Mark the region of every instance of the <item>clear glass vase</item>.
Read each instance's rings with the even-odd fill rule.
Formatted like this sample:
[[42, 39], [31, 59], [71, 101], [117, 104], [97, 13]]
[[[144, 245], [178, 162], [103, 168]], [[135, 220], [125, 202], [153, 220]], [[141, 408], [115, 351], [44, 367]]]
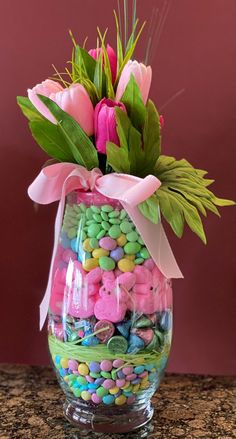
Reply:
[[142, 426], [152, 418], [153, 410], [150, 400], [159, 385], [165, 369], [170, 349], [172, 330], [172, 294], [171, 281], [163, 276], [152, 259], [138, 231], [119, 202], [106, 198], [95, 192], [90, 193], [72, 192], [67, 197], [63, 222], [54, 265], [48, 326], [49, 334], [49, 347], [58, 380], [66, 396], [64, 411], [66, 418], [73, 424], [91, 430], [105, 432], [127, 432]]

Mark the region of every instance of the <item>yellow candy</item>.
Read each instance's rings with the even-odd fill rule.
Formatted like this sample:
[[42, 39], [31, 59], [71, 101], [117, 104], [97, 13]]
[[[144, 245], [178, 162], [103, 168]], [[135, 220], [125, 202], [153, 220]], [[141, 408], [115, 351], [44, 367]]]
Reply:
[[68, 376], [64, 376], [64, 381], [67, 382], [68, 382]]
[[137, 393], [140, 388], [140, 384], [139, 383], [135, 385], [134, 384], [132, 391], [133, 393]]
[[127, 259], [133, 261], [135, 260], [135, 255], [125, 255], [125, 257], [124, 255], [125, 259]]
[[99, 264], [98, 259], [94, 258], [88, 258], [90, 259], [86, 259], [83, 263], [83, 266], [84, 270], [89, 272], [89, 271], [93, 270], [93, 269], [98, 267]]
[[91, 398], [91, 394], [87, 391], [82, 391], [81, 394], [81, 398], [86, 401], [89, 401]]
[[113, 395], [119, 392], [120, 389], [118, 387], [114, 387], [114, 388], [109, 389], [109, 393]]
[[118, 405], [122, 405], [126, 403], [127, 399], [124, 395], [121, 395], [115, 399], [115, 404]]
[[123, 388], [123, 390], [128, 388], [130, 386], [130, 382], [128, 381], [127, 381], [124, 386], [121, 387], [122, 390]]
[[83, 243], [83, 249], [87, 252], [92, 252], [93, 248], [91, 247], [89, 242], [90, 240], [88, 237]]
[[108, 256], [109, 255], [109, 251], [106, 250], [101, 248], [100, 248], [93, 250], [92, 255], [92, 256], [97, 259], [104, 256]]
[[134, 262], [126, 258], [122, 258], [124, 259], [120, 259], [118, 263], [118, 268], [123, 272], [132, 272], [134, 270], [135, 266]]
[[85, 376], [89, 374], [89, 369], [87, 365], [82, 363], [78, 366], [78, 373], [79, 371], [80, 375]]
[[148, 379], [148, 375], [147, 375], [141, 379], [141, 384], [143, 384], [147, 382], [149, 378]]
[[118, 246], [119, 246], [123, 247], [127, 242], [126, 236], [123, 234], [122, 233], [118, 239], [117, 237], [117, 241], [116, 239]]
[[154, 368], [150, 371], [152, 372], [156, 372], [156, 368]]
[[140, 390], [143, 389], [141, 390], [146, 389], [151, 385], [149, 384], [151, 383], [147, 382], [140, 385]]
[[62, 358], [60, 362], [62, 368], [66, 368], [64, 369], [68, 368], [68, 359], [64, 358]]

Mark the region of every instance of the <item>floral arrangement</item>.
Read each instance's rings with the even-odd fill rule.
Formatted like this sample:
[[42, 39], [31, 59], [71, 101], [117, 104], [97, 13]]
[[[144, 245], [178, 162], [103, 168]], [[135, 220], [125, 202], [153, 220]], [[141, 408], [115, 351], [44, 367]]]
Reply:
[[200, 214], [206, 216], [208, 211], [220, 216], [217, 206], [225, 206], [234, 204], [232, 201], [218, 198], [208, 189], [214, 180], [205, 178], [207, 172], [193, 167], [186, 159], [179, 160], [174, 157], [163, 155], [161, 149], [161, 140], [164, 118], [159, 113], [154, 103], [149, 97], [152, 75], [152, 67], [133, 60], [135, 49], [145, 24], [139, 28], [134, 12], [132, 32], [124, 46], [121, 37], [121, 20], [115, 15], [117, 34], [117, 46], [116, 51], [106, 42], [107, 30], [103, 35], [98, 28], [98, 43], [96, 49], [86, 50], [85, 44], [81, 47], [71, 34], [73, 44], [72, 57], [63, 73], [56, 72], [53, 79], [48, 79], [28, 90], [28, 97], [18, 97], [17, 101], [23, 113], [29, 120], [29, 126], [35, 140], [48, 155], [59, 162], [77, 163], [89, 170], [99, 167], [103, 174], [116, 173], [129, 174], [142, 178], [152, 174], [160, 180], [161, 185], [156, 192], [138, 206], [143, 215], [156, 225], [160, 220], [160, 214], [168, 222], [176, 235], [182, 238], [185, 222], [206, 244], [206, 238]]

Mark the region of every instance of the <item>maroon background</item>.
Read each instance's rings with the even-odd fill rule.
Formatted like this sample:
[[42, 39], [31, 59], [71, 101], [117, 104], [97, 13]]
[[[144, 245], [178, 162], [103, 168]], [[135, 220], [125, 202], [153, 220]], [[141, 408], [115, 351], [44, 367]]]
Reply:
[[[36, 210], [26, 194], [27, 187], [37, 174], [46, 157], [31, 138], [25, 119], [16, 105], [15, 95], [26, 95], [26, 90], [52, 74], [51, 62], [62, 70], [66, 60], [70, 58], [71, 44], [67, 32], [70, 27], [81, 40], [89, 33], [89, 47], [95, 46], [95, 30], [97, 23], [103, 30], [106, 26], [113, 27], [112, 8], [116, 6], [116, 1], [106, 0], [72, 0], [65, 2], [54, 0], [34, 2], [30, 0], [12, 1], [2, 0], [0, 6], [1, 97], [0, 101], [1, 183], [1, 274], [0, 362], [48, 363], [46, 333], [38, 333], [38, 305], [42, 299], [46, 283], [52, 246], [53, 226], [56, 206], [41, 206]], [[217, 179], [213, 189], [221, 196], [233, 198], [233, 170], [235, 139], [235, 47], [236, 37], [235, 28], [236, 4], [234, 0], [179, 0], [170, 2], [171, 8], [152, 64], [153, 72], [152, 97], [160, 107], [178, 90], [185, 88], [185, 92], [164, 110], [165, 126], [163, 137], [163, 152], [180, 158], [185, 157], [198, 167], [209, 170], [209, 177]], [[233, 229], [234, 208], [224, 208], [221, 221], [212, 215], [205, 221], [209, 244], [206, 248], [187, 228], [181, 241], [174, 237], [166, 227], [176, 257], [186, 279], [174, 282], [174, 301], [175, 309], [174, 340], [169, 367], [169, 371], [220, 374], [233, 374], [236, 369], [236, 320], [235, 316], [236, 304], [233, 278], [234, 248]], [[139, 16], [143, 19], [150, 17], [154, 5], [162, 5], [161, 1], [139, 1]], [[143, 53], [140, 43], [139, 54]], [[111, 43], [115, 34], [111, 33]]]

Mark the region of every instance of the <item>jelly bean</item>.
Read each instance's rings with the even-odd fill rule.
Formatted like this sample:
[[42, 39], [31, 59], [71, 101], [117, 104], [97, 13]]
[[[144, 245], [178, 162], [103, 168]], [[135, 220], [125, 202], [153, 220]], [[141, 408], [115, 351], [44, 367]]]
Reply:
[[91, 210], [95, 213], [100, 213], [100, 208], [98, 206], [92, 205], [91, 207], [90, 205]]
[[85, 204], [84, 203], [80, 203], [79, 206], [79, 207], [82, 212], [86, 212], [86, 208], [87, 209]]
[[101, 398], [108, 394], [109, 393], [107, 389], [103, 387], [99, 387], [96, 391], [96, 395]]
[[135, 260], [135, 255], [130, 255], [127, 254], [124, 256], [125, 258], [126, 259], [133, 261]]
[[115, 387], [115, 382], [111, 379], [105, 379], [104, 384], [103, 382], [103, 386], [105, 389], [109, 389], [108, 390], [114, 387]]
[[91, 224], [88, 229], [88, 235], [90, 238], [95, 237], [95, 239], [101, 230], [101, 226], [98, 224]]
[[101, 208], [102, 211], [108, 213], [109, 213], [113, 211], [113, 207], [110, 205], [103, 205]]
[[134, 369], [134, 373], [138, 374], [142, 374], [140, 373], [144, 372], [145, 369], [144, 366], [140, 365], [138, 367], [137, 365]]
[[144, 261], [144, 259], [142, 258], [136, 258], [134, 261], [135, 265], [139, 265], [143, 263]]
[[124, 246], [124, 250], [126, 254], [130, 254], [132, 255], [138, 253], [141, 247], [141, 245], [139, 243], [135, 242], [129, 242]]
[[89, 271], [93, 270], [93, 269], [98, 267], [99, 263], [99, 260], [95, 258], [89, 258], [84, 261], [82, 265], [84, 270], [89, 272]]
[[86, 385], [87, 383], [87, 381], [85, 377], [84, 376], [80, 376], [77, 378], [77, 382], [81, 385]]
[[141, 378], [137, 378], [131, 381], [132, 385], [139, 384], [141, 382]]
[[77, 232], [76, 228], [70, 228], [67, 233], [69, 239], [72, 239], [76, 237], [77, 233]]
[[74, 396], [79, 398], [80, 397], [82, 392], [81, 391], [80, 389], [72, 388], [72, 389]]
[[120, 223], [120, 219], [116, 218], [110, 218], [109, 221], [110, 224], [115, 225], [119, 225]]
[[118, 261], [123, 258], [124, 254], [123, 248], [122, 247], [118, 247], [110, 252], [110, 256], [113, 260]]
[[119, 370], [117, 373], [118, 378], [122, 379], [126, 377], [126, 375], [121, 371], [123, 370]]
[[114, 387], [110, 389], [109, 388], [109, 393], [113, 395], [115, 395], [119, 392], [119, 388], [115, 386], [116, 387]]
[[97, 234], [96, 238], [99, 240], [103, 237], [105, 236], [106, 232], [104, 229], [102, 230]]
[[101, 216], [104, 221], [108, 221], [109, 218], [107, 213], [103, 211], [101, 211]]
[[120, 395], [119, 397], [115, 398], [115, 404], [121, 406], [119, 405], [124, 405], [126, 403], [127, 399], [124, 395]]
[[102, 218], [100, 214], [95, 213], [94, 215], [93, 213], [93, 218], [96, 222], [101, 223], [102, 222]]
[[122, 366], [123, 366], [124, 362], [122, 359], [115, 359], [113, 362], [113, 367], [118, 368]]
[[91, 372], [95, 372], [96, 373], [100, 372], [101, 368], [100, 367], [100, 363], [98, 362], [92, 361], [94, 362], [90, 362], [89, 364], [89, 368]]
[[132, 232], [133, 228], [132, 224], [128, 221], [122, 221], [120, 225], [121, 231], [126, 234]]
[[95, 383], [99, 388], [103, 383], [104, 381], [104, 378], [99, 377], [101, 378], [96, 378]]
[[86, 252], [90, 252], [94, 249], [93, 248], [90, 244], [90, 240], [88, 237], [83, 243], [83, 248]]
[[100, 268], [104, 270], [105, 271], [112, 271], [115, 267], [115, 263], [113, 259], [109, 257], [105, 256], [99, 258], [99, 264]]
[[132, 405], [135, 401], [136, 398], [135, 395], [130, 395], [127, 399], [127, 403], [128, 405]]
[[88, 385], [88, 389], [97, 389], [98, 387], [99, 386], [94, 383], [89, 383]]
[[61, 367], [65, 368], [65, 369], [69, 367], [68, 364], [68, 359], [64, 358], [62, 358], [60, 362]]
[[110, 224], [106, 221], [102, 221], [101, 226], [102, 224], [102, 228], [106, 231], [108, 231], [110, 228]]
[[98, 397], [96, 393], [92, 394], [92, 398], [91, 396], [92, 401], [96, 404], [98, 404], [102, 402], [102, 400], [99, 396]]
[[78, 372], [81, 373], [79, 374], [84, 376], [89, 374], [89, 370], [88, 366], [84, 363], [81, 363], [78, 367]]
[[101, 247], [106, 250], [110, 251], [115, 249], [117, 247], [117, 243], [116, 240], [110, 237], [103, 237], [99, 242], [100, 247]]
[[139, 373], [140, 378], [143, 378], [147, 376], [149, 374], [147, 373], [149, 372], [146, 371], [142, 372], [140, 375]]
[[89, 384], [93, 384], [94, 382], [94, 377], [93, 379], [90, 375], [86, 375], [85, 377], [87, 381]]
[[90, 238], [89, 243], [89, 244], [92, 249], [95, 249], [99, 248], [99, 241], [95, 238]]
[[154, 372], [152, 373], [150, 373], [149, 376], [149, 381], [152, 382], [156, 380], [157, 376], [158, 375]]
[[143, 247], [140, 251], [140, 256], [144, 259], [148, 259], [150, 258], [150, 254], [146, 247]]
[[115, 399], [115, 398], [114, 396], [110, 394], [111, 395], [105, 395], [102, 399], [103, 403], [107, 405], [109, 405], [113, 403]]
[[134, 262], [125, 258], [118, 260], [118, 267], [123, 273], [128, 272], [132, 272], [134, 270], [135, 266]]
[[137, 385], [134, 385], [132, 391], [134, 392], [132, 393], [137, 393], [138, 392], [140, 388], [140, 384], [135, 384]]
[[87, 391], [82, 391], [81, 394], [81, 398], [86, 401], [89, 401], [91, 398], [91, 394]]
[[126, 375], [126, 379], [129, 381], [136, 380], [134, 379], [138, 376], [134, 373], [133, 373]]
[[111, 372], [111, 378], [115, 381], [117, 378], [117, 374], [116, 370], [113, 369]]
[[119, 225], [112, 225], [109, 230], [108, 233], [111, 238], [115, 239], [119, 238], [121, 234], [121, 230]]
[[126, 367], [122, 368], [122, 372], [126, 375], [132, 374], [134, 369], [133, 366], [124, 366]]
[[86, 391], [88, 388], [88, 384], [86, 385], [80, 385], [80, 390], [82, 391]]
[[78, 370], [78, 362], [75, 360], [72, 359], [68, 361], [68, 365], [71, 370], [73, 371], [74, 370]]
[[94, 378], [95, 379], [100, 378], [100, 373], [90, 372], [90, 376]]
[[111, 371], [113, 366], [112, 361], [108, 360], [103, 360], [100, 365], [101, 370], [107, 372]]
[[117, 241], [118, 246], [119, 246], [123, 247], [127, 242], [126, 236], [123, 234], [122, 234], [117, 238], [116, 242]]
[[90, 207], [88, 208], [87, 209], [85, 214], [87, 219], [90, 220], [93, 218], [93, 212], [91, 208]]
[[106, 379], [109, 378], [111, 378], [111, 373], [109, 372], [102, 371], [101, 374], [102, 377]]
[[120, 212], [120, 218], [122, 221], [125, 217], [126, 219], [127, 213], [123, 208]]
[[125, 384], [125, 379], [117, 379], [116, 382], [116, 386], [119, 388], [123, 387]]
[[134, 231], [130, 232], [126, 235], [127, 240], [131, 242], [136, 242], [138, 239], [139, 235]]
[[154, 367], [154, 365], [152, 364], [147, 364], [146, 366], [145, 364], [145, 368], [147, 371], [151, 371]]
[[92, 255], [93, 257], [98, 259], [102, 257], [107, 256], [109, 255], [109, 251], [106, 250], [102, 248], [98, 248], [98, 249], [93, 250]]

